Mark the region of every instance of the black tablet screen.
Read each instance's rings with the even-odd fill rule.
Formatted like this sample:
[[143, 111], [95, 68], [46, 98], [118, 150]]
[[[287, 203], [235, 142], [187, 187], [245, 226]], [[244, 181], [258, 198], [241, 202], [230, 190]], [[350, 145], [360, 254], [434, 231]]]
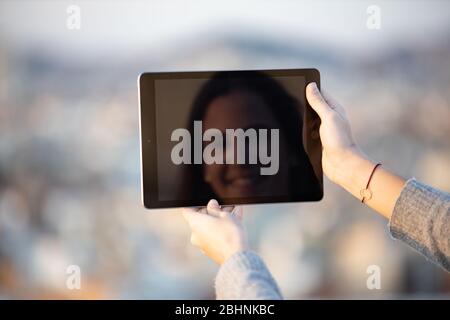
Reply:
[[322, 196], [322, 175], [320, 163], [314, 163], [321, 155], [313, 155], [320, 143], [317, 133], [313, 134], [312, 125], [304, 123], [308, 115], [305, 111], [304, 91], [306, 80], [304, 76], [272, 76], [265, 72], [253, 71], [220, 71], [206, 77], [153, 79], [153, 91], [156, 138], [156, 200], [167, 203], [204, 204], [213, 197], [221, 203], [244, 203], [288, 201], [308, 201], [319, 200]]

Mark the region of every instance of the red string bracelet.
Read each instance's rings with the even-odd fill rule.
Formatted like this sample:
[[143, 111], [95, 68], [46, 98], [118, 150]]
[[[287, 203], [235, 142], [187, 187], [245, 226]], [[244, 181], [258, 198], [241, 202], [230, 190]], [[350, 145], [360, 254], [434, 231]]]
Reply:
[[370, 175], [365, 188], [360, 190], [360, 194], [362, 198], [361, 197], [361, 201], [363, 204], [366, 200], [370, 200], [372, 197], [372, 192], [369, 188], [370, 183], [373, 176], [376, 170], [380, 165], [381, 167], [381, 163], [377, 163], [374, 167]]

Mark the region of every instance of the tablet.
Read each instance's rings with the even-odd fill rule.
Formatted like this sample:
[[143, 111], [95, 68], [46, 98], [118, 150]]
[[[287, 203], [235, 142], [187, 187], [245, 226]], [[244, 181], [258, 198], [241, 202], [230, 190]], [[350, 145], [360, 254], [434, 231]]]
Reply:
[[320, 119], [308, 104], [305, 95], [306, 84], [315, 81], [320, 88], [320, 72], [315, 69], [291, 69], [287, 70], [260, 70], [142, 73], [138, 79], [140, 116], [142, 197], [144, 206], [149, 209], [158, 208], [205, 206], [210, 199], [216, 199], [223, 205], [316, 201], [323, 198], [323, 177], [321, 163], [322, 150], [319, 133]]

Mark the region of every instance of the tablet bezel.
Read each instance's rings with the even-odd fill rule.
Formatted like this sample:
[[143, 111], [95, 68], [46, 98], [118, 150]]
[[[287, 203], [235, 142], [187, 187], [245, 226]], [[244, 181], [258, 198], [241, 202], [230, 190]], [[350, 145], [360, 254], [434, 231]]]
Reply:
[[[192, 200], [158, 200], [158, 172], [156, 138], [156, 129], [155, 88], [154, 84], [155, 80], [166, 79], [188, 79], [209, 78], [217, 72], [224, 70], [216, 70], [214, 71], [156, 72], [149, 72], [143, 73], [138, 77], [139, 109], [140, 149], [141, 181], [141, 190], [142, 202], [145, 208], [150, 209], [184, 207], [192, 207], [205, 206], [207, 203], [196, 203]], [[294, 196], [270, 197], [240, 198], [233, 198], [223, 199], [221, 204], [227, 205], [244, 204], [261, 204], [295, 202], [305, 202], [320, 201], [323, 197], [323, 174], [321, 169], [320, 176], [317, 177], [321, 186], [321, 193], [317, 198], [304, 200], [294, 199]], [[305, 86], [311, 82], [315, 82], [320, 89], [320, 72], [316, 69], [296, 69], [262, 70], [228, 70], [231, 71], [260, 71], [274, 77], [291, 76], [299, 76], [305, 78]], [[305, 105], [305, 114], [309, 113], [314, 124], [311, 131], [306, 134], [307, 139], [311, 139], [311, 133], [315, 130], [317, 135], [320, 124], [320, 119], [308, 103], [305, 95], [304, 97]], [[318, 158], [321, 164], [321, 153]]]

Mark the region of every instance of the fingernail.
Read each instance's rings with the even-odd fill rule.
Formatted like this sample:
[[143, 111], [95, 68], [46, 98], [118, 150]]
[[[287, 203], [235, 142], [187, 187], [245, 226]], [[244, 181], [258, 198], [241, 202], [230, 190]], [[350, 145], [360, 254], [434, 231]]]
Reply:
[[208, 206], [209, 207], [219, 208], [219, 204], [217, 200], [213, 199], [211, 199], [208, 203], [207, 207]]

